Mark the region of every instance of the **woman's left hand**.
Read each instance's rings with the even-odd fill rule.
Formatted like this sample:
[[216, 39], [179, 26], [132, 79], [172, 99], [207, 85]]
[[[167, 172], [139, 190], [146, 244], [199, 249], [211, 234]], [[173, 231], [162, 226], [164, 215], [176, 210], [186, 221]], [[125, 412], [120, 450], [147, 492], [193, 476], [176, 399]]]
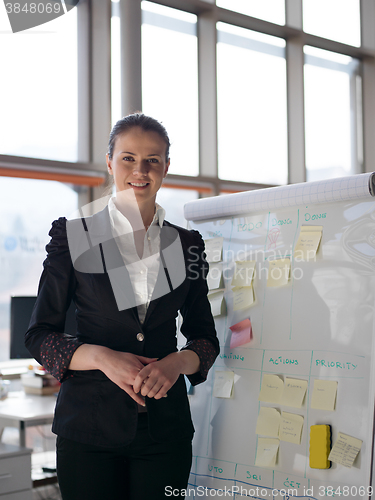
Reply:
[[150, 398], [160, 399], [166, 396], [168, 391], [174, 384], [182, 373], [187, 374], [196, 373], [199, 369], [200, 361], [198, 356], [194, 351], [188, 350], [184, 350], [178, 352], [172, 353], [164, 358], [149, 364], [142, 369], [136, 377], [133, 386], [134, 392]]

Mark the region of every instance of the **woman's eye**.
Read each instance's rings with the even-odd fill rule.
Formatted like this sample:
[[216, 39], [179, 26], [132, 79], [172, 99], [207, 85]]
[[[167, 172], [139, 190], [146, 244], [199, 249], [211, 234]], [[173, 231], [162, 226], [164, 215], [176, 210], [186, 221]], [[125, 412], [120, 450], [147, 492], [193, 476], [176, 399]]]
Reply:
[[123, 160], [128, 161], [132, 161], [135, 159], [132, 157], [126, 156], [128, 157], [124, 157]]
[[159, 163], [159, 160], [156, 158], [152, 158], [148, 160], [149, 162], [154, 163]]

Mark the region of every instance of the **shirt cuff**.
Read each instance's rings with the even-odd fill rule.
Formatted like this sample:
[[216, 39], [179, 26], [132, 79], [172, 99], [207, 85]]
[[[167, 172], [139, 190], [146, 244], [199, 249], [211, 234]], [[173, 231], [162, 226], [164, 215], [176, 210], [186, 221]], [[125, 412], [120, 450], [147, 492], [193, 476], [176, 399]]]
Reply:
[[208, 372], [211, 367], [216, 359], [217, 355], [216, 349], [210, 341], [206, 339], [197, 339], [189, 342], [180, 350], [184, 350], [186, 349], [194, 351], [198, 356], [200, 360], [200, 368], [198, 372], [194, 374], [190, 375], [186, 375], [192, 385], [194, 386], [205, 381], [207, 378]]
[[64, 334], [51, 333], [46, 337], [41, 346], [40, 355], [43, 367], [52, 375], [61, 382], [64, 380], [71, 359], [75, 351], [82, 343], [75, 338]]

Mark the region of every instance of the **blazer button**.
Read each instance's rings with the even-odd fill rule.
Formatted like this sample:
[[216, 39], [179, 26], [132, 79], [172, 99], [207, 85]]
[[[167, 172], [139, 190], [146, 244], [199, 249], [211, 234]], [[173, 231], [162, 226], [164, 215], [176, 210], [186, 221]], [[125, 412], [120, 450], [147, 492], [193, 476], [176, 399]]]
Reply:
[[144, 340], [144, 334], [140, 332], [141, 333], [137, 333], [136, 337], [139, 342], [140, 340], [140, 342]]

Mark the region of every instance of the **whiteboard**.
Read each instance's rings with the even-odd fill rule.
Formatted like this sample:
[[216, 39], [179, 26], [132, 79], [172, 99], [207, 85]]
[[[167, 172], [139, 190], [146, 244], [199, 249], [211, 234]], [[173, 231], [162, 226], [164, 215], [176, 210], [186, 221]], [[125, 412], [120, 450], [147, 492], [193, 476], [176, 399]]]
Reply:
[[[215, 318], [221, 349], [207, 382], [195, 388], [190, 401], [196, 432], [193, 444], [194, 456], [189, 484], [191, 489], [189, 496], [211, 499], [214, 495], [235, 498], [329, 498], [339, 486], [345, 498], [368, 498], [367, 489], [371, 484], [374, 413], [374, 381], [375, 203], [372, 193], [373, 174], [362, 174], [346, 178], [273, 188], [194, 201], [185, 205], [185, 214], [191, 228], [199, 230], [204, 239], [223, 237], [223, 260], [226, 313]], [[281, 441], [276, 464], [272, 467], [255, 467], [258, 438], [255, 431], [260, 406], [268, 406], [303, 416], [304, 421], [300, 445]], [[362, 447], [351, 469], [334, 463], [330, 469], [310, 469], [309, 464], [309, 430], [313, 424], [330, 424], [333, 444], [339, 431], [362, 440]], [[306, 380], [308, 387], [302, 408], [295, 408], [257, 401], [264, 373]], [[255, 301], [250, 308], [234, 311], [231, 284], [234, 269], [234, 260], [256, 260], [256, 273], [253, 282]], [[295, 261], [293, 252], [302, 224], [323, 226], [322, 239], [314, 261]], [[335, 411], [311, 409], [310, 404], [314, 379], [338, 381]], [[291, 275], [287, 286], [273, 288], [267, 287], [265, 269], [274, 256], [291, 258]], [[214, 373], [218, 370], [234, 372], [235, 380], [232, 398], [228, 399], [213, 397]], [[230, 326], [247, 318], [251, 320], [253, 337], [250, 343], [230, 349]]]

